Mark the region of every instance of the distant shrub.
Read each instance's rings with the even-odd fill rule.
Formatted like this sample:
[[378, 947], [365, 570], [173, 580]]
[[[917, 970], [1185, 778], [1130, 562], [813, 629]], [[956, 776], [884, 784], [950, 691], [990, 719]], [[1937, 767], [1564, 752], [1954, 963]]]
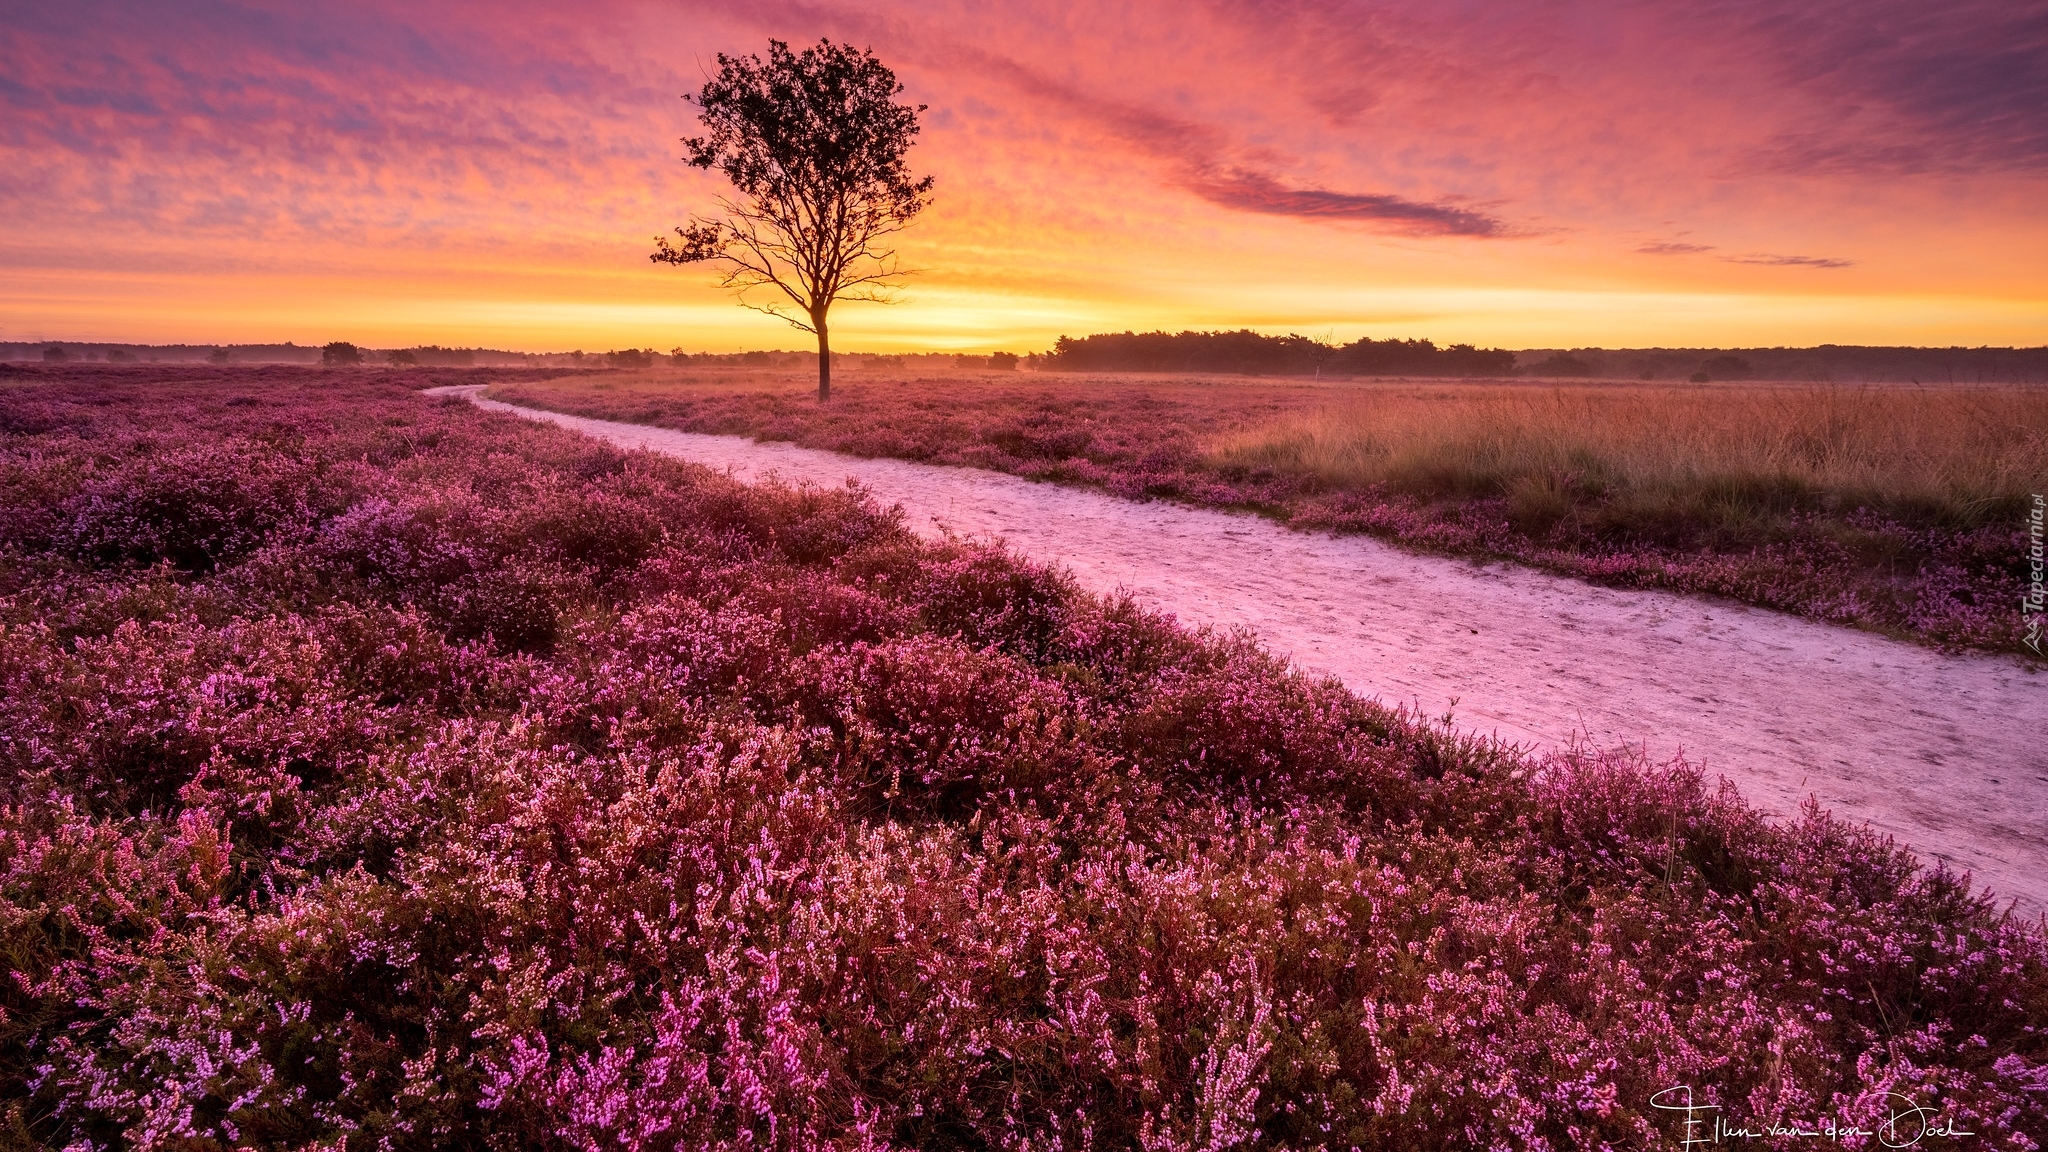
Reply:
[[388, 352], [385, 357], [388, 364], [400, 367], [411, 367], [418, 365], [418, 357], [414, 352], [408, 349], [397, 349]]
[[228, 348], [218, 347], [210, 351], [207, 358], [208, 362], [218, 365], [223, 365], [230, 362], [232, 356]]
[[43, 361], [47, 363], [64, 363], [71, 359], [70, 353], [60, 346], [53, 345], [45, 349], [42, 354]]
[[987, 361], [987, 366], [992, 369], [1002, 371], [1012, 371], [1018, 369], [1020, 362], [1020, 357], [1015, 353], [999, 351], [991, 354]]
[[626, 349], [606, 352], [606, 362], [609, 367], [620, 369], [643, 369], [651, 366], [657, 354], [650, 350]]
[[361, 349], [351, 343], [343, 341], [334, 341], [322, 347], [321, 361], [324, 366], [349, 366], [362, 364], [365, 358]]

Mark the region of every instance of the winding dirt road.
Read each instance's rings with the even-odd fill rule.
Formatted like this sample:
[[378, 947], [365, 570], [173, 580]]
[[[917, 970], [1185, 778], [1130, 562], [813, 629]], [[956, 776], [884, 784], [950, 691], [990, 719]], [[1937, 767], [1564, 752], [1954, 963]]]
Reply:
[[1245, 515], [1124, 499], [978, 470], [859, 458], [736, 437], [706, 436], [521, 408], [482, 398], [479, 385], [431, 390], [465, 395], [483, 407], [557, 424], [633, 450], [643, 448], [756, 478], [835, 485], [854, 478], [884, 504], [899, 504], [918, 531], [1001, 537], [1026, 556], [1066, 566], [1084, 586], [1107, 592], [1120, 587], [1189, 624], [1252, 628], [1268, 647], [1311, 672], [1332, 674], [1361, 695], [1418, 704], [1430, 716], [1454, 709], [1459, 726], [1545, 749], [1574, 740], [1641, 745], [1658, 760], [1679, 753], [1736, 782], [1748, 800], [1773, 813], [1790, 814], [1809, 793], [1839, 816], [1862, 821], [1960, 869], [2033, 916], [2048, 907], [2048, 679], [2005, 657], [1952, 655], [1725, 601], [1658, 592], [1603, 588], [1529, 569], [1411, 554], [1366, 537], [1297, 532]]

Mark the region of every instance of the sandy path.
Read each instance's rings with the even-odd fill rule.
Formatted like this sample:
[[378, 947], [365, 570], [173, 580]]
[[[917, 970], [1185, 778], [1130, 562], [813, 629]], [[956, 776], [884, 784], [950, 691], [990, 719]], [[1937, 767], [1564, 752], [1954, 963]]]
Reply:
[[1106, 591], [1120, 587], [1189, 623], [1247, 627], [1302, 668], [1337, 676], [1356, 692], [1440, 714], [1454, 705], [1459, 726], [1548, 749], [1582, 734], [1597, 743], [1631, 742], [1661, 759], [1678, 752], [1735, 781], [1752, 804], [1790, 814], [1806, 795], [1957, 867], [2034, 914], [2048, 907], [2048, 680], [2003, 657], [1950, 655], [1730, 602], [1667, 593], [1603, 588], [1517, 566], [1418, 556], [1365, 537], [1296, 532], [1247, 515], [1122, 499], [986, 471], [852, 457], [741, 438], [699, 435], [512, 407], [459, 388], [484, 407], [551, 422], [630, 448], [646, 448], [737, 473], [835, 485], [855, 478], [884, 503], [900, 504], [919, 531], [1001, 536], [1026, 555], [1067, 566], [1085, 586]]

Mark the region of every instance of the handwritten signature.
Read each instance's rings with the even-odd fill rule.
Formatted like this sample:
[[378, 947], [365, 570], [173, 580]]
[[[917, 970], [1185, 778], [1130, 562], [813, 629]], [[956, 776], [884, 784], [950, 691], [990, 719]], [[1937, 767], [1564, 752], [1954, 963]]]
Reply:
[[1655, 1093], [1649, 1101], [1653, 1108], [1682, 1114], [1680, 1148], [1686, 1151], [1727, 1141], [1769, 1138], [1820, 1138], [1841, 1142], [1854, 1138], [1875, 1137], [1885, 1149], [1907, 1149], [1928, 1138], [1957, 1138], [1976, 1134], [1957, 1127], [1955, 1120], [1941, 1117], [1933, 1108], [1916, 1104], [1902, 1093], [1885, 1093], [1888, 1116], [1870, 1129], [1849, 1121], [1830, 1118], [1809, 1122], [1778, 1120], [1732, 1124], [1719, 1105], [1698, 1103], [1691, 1086], [1678, 1086]]

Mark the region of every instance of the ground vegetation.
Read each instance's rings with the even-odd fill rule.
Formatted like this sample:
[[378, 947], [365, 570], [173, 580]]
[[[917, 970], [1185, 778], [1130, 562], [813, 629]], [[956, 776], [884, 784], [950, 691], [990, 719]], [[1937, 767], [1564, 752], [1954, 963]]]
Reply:
[[1884, 841], [1817, 812], [1774, 825], [1689, 767], [1586, 752], [1536, 760], [1294, 674], [1245, 638], [1196, 633], [969, 541], [921, 542], [857, 491], [760, 487], [413, 391], [464, 374], [194, 368], [47, 370], [0, 389], [0, 1143], [19, 1148], [1635, 1148], [1675, 1146], [1684, 1117], [1655, 1106], [1683, 1087], [1730, 1122], [1851, 1125], [1899, 1141], [1934, 1123], [1992, 1149], [2035, 1149], [2048, 1130], [2048, 949], [2042, 934]]

